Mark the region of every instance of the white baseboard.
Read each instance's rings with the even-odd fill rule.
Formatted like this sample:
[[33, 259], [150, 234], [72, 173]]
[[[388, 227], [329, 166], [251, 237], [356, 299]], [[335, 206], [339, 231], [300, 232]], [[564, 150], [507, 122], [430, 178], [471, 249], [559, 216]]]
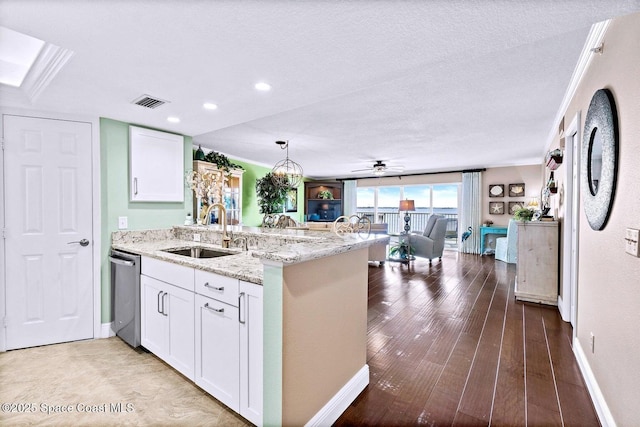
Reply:
[[604, 427], [616, 427], [616, 423], [610, 411], [598, 384], [588, 362], [585, 354], [578, 339], [574, 337], [573, 342], [573, 351], [586, 384], [601, 424]]
[[315, 416], [305, 424], [305, 427], [318, 426], [318, 427], [332, 425], [357, 397], [369, 383], [369, 366], [365, 364], [330, 400]]
[[115, 333], [112, 328], [113, 322], [108, 322], [110, 323], [102, 323], [101, 326], [101, 333], [99, 338], [107, 338], [115, 336]]

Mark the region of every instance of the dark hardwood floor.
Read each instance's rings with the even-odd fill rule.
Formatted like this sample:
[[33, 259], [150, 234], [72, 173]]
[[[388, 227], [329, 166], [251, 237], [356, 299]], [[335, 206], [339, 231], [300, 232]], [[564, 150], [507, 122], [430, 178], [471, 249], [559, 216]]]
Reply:
[[428, 261], [419, 259], [409, 266], [389, 262], [381, 268], [369, 267], [368, 352], [367, 358], [370, 369], [370, 384], [334, 425], [339, 426], [377, 425], [382, 426], [425, 425], [484, 426], [595, 426], [600, 425], [571, 349], [571, 325], [562, 321], [556, 307], [516, 302], [513, 293], [515, 267], [491, 258], [446, 251], [442, 261], [435, 260], [430, 267]]

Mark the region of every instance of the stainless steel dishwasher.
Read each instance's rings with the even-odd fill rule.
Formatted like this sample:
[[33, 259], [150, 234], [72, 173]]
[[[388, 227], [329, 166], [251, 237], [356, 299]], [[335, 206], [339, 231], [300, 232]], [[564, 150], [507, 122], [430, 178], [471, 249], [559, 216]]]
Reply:
[[112, 307], [111, 311], [114, 324], [113, 328], [117, 336], [118, 336], [134, 348], [140, 346], [141, 334], [140, 305], [141, 300], [140, 279], [140, 264], [141, 260], [140, 256], [112, 249], [109, 257], [111, 264], [111, 283]]

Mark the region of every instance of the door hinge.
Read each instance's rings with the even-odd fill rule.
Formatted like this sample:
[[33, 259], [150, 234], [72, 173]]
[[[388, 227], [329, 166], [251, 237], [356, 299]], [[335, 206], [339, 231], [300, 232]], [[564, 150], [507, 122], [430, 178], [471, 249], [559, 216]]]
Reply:
[[1, 137], [0, 140], [0, 145], [2, 150], [4, 151], [5, 147], [5, 142], [4, 137]]
[[9, 322], [7, 317], [3, 317], [2, 322], [2, 324], [3, 328], [7, 328]]
[[5, 239], [6, 239], [6, 228], [2, 228], [2, 238]]

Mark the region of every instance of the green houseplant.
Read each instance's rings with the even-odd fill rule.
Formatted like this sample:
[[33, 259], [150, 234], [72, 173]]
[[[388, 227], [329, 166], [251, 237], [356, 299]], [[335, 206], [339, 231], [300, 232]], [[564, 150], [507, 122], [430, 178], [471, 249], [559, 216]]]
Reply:
[[407, 243], [402, 241], [390, 247], [389, 252], [389, 256], [394, 258], [405, 259], [409, 259], [415, 252], [413, 248]]
[[534, 211], [530, 209], [526, 208], [518, 208], [514, 213], [514, 219], [520, 221], [531, 221], [534, 215]]
[[319, 191], [317, 196], [319, 199], [323, 199], [328, 200], [334, 199], [332, 192], [328, 190], [321, 190], [323, 191]]
[[283, 212], [283, 207], [286, 200], [287, 190], [288, 189], [279, 187], [273, 184], [271, 171], [262, 178], [256, 181], [256, 189], [260, 211], [263, 215]]

